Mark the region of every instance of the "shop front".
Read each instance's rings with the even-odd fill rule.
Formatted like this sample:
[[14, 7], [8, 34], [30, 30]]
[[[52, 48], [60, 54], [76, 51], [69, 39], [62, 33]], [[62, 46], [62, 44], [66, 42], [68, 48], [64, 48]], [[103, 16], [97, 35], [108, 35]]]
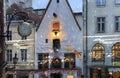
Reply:
[[90, 78], [109, 78], [109, 73], [107, 67], [91, 67], [90, 70]]
[[111, 67], [113, 68], [109, 68], [109, 73], [112, 77], [113, 75], [113, 78], [120, 78], [120, 67]]

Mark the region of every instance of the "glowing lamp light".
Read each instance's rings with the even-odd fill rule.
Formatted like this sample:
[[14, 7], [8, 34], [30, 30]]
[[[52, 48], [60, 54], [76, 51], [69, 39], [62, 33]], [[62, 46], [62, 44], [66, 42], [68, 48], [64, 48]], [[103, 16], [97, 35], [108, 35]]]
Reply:
[[60, 33], [59, 31], [53, 31], [53, 36], [57, 37], [61, 34]]
[[67, 48], [67, 51], [72, 51], [73, 50], [73, 46], [71, 45], [70, 44]]

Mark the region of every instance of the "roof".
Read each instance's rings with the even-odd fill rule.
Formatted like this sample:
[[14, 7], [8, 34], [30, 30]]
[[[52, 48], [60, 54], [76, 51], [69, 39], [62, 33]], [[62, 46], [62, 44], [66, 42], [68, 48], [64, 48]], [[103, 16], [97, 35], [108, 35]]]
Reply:
[[31, 9], [27, 9], [17, 5], [18, 4], [14, 4], [12, 5], [7, 9], [7, 13], [13, 13], [20, 12], [24, 12], [28, 14], [29, 19], [34, 21], [38, 23], [38, 26], [40, 24], [41, 16], [37, 15], [38, 14], [33, 13]]
[[[68, 0], [66, 0], [66, 1], [71, 12], [76, 23], [79, 29], [80, 30], [81, 30], [80, 26], [76, 18], [75, 17], [75, 16], [69, 3]], [[48, 2], [47, 9], [46, 7], [45, 12], [40, 23], [41, 24], [42, 21], [50, 5], [52, 1], [53, 0], [51, 0]], [[38, 31], [40, 24], [37, 29]]]

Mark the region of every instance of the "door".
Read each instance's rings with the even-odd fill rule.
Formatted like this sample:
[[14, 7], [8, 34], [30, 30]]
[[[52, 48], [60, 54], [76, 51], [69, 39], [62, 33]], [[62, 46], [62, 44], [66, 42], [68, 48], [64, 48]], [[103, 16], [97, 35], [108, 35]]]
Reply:
[[58, 73], [51, 73], [50, 78], [62, 78], [62, 74], [60, 72]]

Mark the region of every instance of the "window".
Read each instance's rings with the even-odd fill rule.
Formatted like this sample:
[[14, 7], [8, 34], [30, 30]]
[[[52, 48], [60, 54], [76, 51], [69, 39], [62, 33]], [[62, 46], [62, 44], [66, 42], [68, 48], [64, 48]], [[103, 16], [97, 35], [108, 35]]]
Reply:
[[27, 49], [21, 49], [21, 61], [27, 61]]
[[115, 0], [115, 4], [120, 4], [120, 0]]
[[48, 58], [49, 54], [47, 53], [41, 53], [39, 54], [38, 55], [38, 62], [39, 60], [38, 64], [38, 68], [40, 69], [44, 68], [42, 69], [48, 68], [49, 62], [49, 56]]
[[12, 61], [12, 51], [13, 50], [9, 49], [7, 51], [7, 55], [6, 58], [7, 56], [7, 61]]
[[7, 40], [12, 40], [12, 31], [8, 31], [8, 35]]
[[100, 44], [96, 44], [92, 49], [92, 61], [104, 61], [104, 57], [105, 59], [104, 54], [105, 52], [103, 51], [105, 51], [103, 46]]
[[12, 18], [12, 14], [8, 13], [10, 14], [6, 14], [6, 21], [10, 21]]
[[115, 30], [116, 32], [120, 32], [120, 16], [116, 16], [115, 19]]
[[105, 17], [97, 17], [97, 32], [100, 33], [105, 32]]
[[104, 0], [98, 0], [96, 1], [97, 5], [98, 6], [105, 6], [106, 1]]
[[62, 67], [62, 63], [60, 58], [56, 57], [54, 57], [51, 62], [51, 68], [61, 68]]
[[112, 50], [112, 60], [115, 61], [120, 61], [120, 43], [117, 43], [113, 45]]
[[63, 56], [65, 56], [64, 61], [64, 68], [75, 68], [75, 54], [73, 53], [67, 53]]
[[53, 27], [53, 31], [60, 31], [60, 23], [58, 22], [54, 22], [53, 25], [52, 29]]
[[26, 36], [22, 36], [21, 38], [22, 40], [26, 40], [28, 38]]
[[57, 51], [57, 49], [60, 49], [60, 40], [58, 39], [54, 39], [53, 42], [53, 47], [54, 51]]

